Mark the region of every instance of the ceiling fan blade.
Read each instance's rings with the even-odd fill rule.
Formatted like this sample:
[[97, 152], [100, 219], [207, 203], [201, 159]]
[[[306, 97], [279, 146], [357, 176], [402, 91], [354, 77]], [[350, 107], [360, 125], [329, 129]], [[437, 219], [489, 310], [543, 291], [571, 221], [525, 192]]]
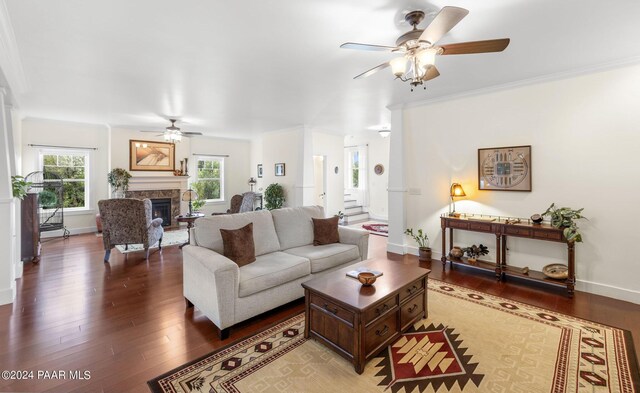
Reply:
[[470, 11], [460, 7], [444, 6], [429, 25], [424, 30], [419, 39], [421, 41], [426, 41], [432, 44], [434, 44], [462, 20]]
[[440, 46], [443, 50], [442, 55], [472, 54], [477, 53], [502, 52], [510, 43], [510, 38], [502, 38], [504, 39], [485, 40], [481, 41], [456, 43], [443, 45]]
[[430, 66], [427, 71], [424, 77], [423, 78], [424, 81], [427, 81], [435, 78], [439, 76], [440, 74], [436, 67], [434, 66]]
[[204, 135], [200, 132], [182, 132], [182, 135], [185, 136], [189, 137], [190, 136], [195, 136]]
[[390, 66], [390, 62], [386, 62], [370, 69], [354, 77], [353, 79], [358, 79], [366, 77], [371, 75], [377, 72]]
[[161, 131], [156, 131], [144, 130], [140, 130], [140, 132], [151, 133], [157, 133]]
[[348, 42], [341, 45], [340, 48], [349, 49], [363, 50], [370, 51], [392, 51], [398, 49], [397, 47], [393, 47], [380, 45], [365, 44]]

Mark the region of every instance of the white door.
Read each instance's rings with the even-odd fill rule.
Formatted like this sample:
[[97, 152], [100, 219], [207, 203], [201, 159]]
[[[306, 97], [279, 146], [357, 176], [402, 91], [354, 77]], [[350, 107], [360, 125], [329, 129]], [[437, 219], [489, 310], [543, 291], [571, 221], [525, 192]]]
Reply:
[[313, 156], [314, 168], [314, 189], [315, 191], [314, 196], [316, 205], [323, 206], [326, 212], [327, 207], [326, 204], [326, 181], [325, 160], [324, 156]]

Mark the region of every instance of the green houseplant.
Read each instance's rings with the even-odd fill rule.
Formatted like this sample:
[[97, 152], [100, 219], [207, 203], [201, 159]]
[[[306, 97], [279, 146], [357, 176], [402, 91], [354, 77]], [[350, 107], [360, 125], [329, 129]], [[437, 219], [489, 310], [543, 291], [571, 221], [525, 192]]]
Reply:
[[128, 190], [128, 184], [131, 177], [130, 173], [124, 169], [120, 168], [113, 168], [108, 174], [108, 180], [109, 184], [113, 187], [113, 192], [116, 197], [124, 197], [124, 193]]
[[576, 210], [566, 207], [556, 207], [554, 202], [541, 216], [549, 216], [551, 225], [556, 228], [564, 228], [563, 232], [564, 236], [568, 242], [582, 242], [582, 236], [575, 220], [586, 218], [582, 214], [583, 208]]
[[23, 176], [12, 176], [12, 196], [21, 200], [27, 195], [28, 188], [31, 186], [31, 182], [26, 182]]
[[412, 237], [419, 247], [419, 260], [426, 261], [430, 261], [431, 259], [432, 250], [429, 246], [429, 239], [427, 234], [421, 229], [419, 229], [414, 234], [413, 228], [407, 228], [404, 233], [409, 236]]
[[282, 207], [285, 201], [284, 189], [283, 186], [277, 183], [272, 183], [266, 188], [264, 192], [265, 204], [265, 208], [269, 210], [278, 209]]

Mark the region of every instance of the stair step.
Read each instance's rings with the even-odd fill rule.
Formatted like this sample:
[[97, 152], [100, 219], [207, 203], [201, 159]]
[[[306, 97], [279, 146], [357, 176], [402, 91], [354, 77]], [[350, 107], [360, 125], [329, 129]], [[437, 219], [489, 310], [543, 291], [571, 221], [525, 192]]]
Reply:
[[357, 200], [346, 200], [345, 199], [344, 204], [345, 209], [352, 207], [357, 206]]
[[358, 213], [362, 212], [362, 205], [355, 205], [351, 206], [345, 206], [345, 213], [349, 214], [354, 213]]
[[346, 224], [352, 223], [356, 221], [368, 220], [369, 218], [369, 214], [365, 212], [361, 212], [363, 213], [359, 213], [345, 214], [344, 220]]

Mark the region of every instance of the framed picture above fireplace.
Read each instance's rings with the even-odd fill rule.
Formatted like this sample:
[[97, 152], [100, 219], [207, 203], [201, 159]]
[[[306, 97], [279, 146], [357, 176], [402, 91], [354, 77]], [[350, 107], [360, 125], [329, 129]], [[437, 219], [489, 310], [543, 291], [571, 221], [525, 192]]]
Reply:
[[130, 140], [130, 160], [129, 171], [169, 171], [173, 172], [175, 168], [175, 145], [171, 143], [135, 140]]

